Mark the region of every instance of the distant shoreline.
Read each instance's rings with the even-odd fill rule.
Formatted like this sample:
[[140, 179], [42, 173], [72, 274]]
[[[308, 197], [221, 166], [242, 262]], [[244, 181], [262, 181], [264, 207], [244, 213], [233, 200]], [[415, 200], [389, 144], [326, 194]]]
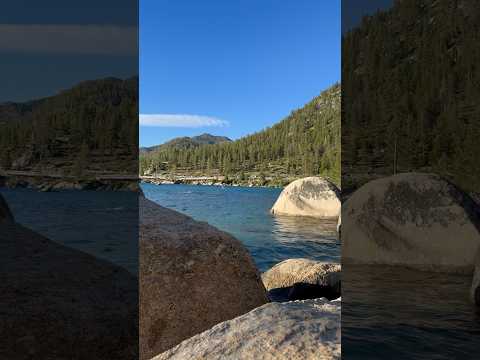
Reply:
[[140, 182], [156, 185], [188, 185], [203, 186], [234, 187], [259, 188], [283, 188], [286, 186], [275, 183], [270, 179], [266, 179], [263, 184], [258, 181], [253, 180], [245, 181], [237, 181], [234, 179], [229, 179], [225, 177], [212, 177], [202, 176], [196, 177], [192, 176], [180, 177], [173, 177], [169, 178], [165, 177], [145, 176], [140, 176]]

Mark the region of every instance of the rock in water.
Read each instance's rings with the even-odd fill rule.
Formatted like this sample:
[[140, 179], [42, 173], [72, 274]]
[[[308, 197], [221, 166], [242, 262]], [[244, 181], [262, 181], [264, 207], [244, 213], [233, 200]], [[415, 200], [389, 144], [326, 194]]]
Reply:
[[13, 216], [11, 212], [7, 203], [2, 196], [1, 194], [0, 197], [0, 223], [5, 221], [6, 222], [13, 222], [14, 220]]
[[433, 174], [404, 173], [370, 182], [359, 189], [347, 200], [343, 207], [342, 242], [342, 262], [350, 263], [405, 265], [426, 270], [464, 272], [473, 272], [474, 257], [480, 245], [480, 209], [472, 199], [452, 184]]
[[130, 360], [138, 357], [138, 278], [124, 269], [79, 251], [71, 249], [56, 243], [13, 222], [1, 222], [0, 227], [0, 253], [2, 261], [2, 269], [0, 273], [0, 313], [2, 318], [0, 322], [0, 358], [13, 360], [28, 359], [119, 359]]
[[257, 308], [246, 314], [236, 318], [219, 324], [210, 329], [187, 340], [151, 360], [177, 360], [190, 359], [229, 360], [243, 359], [260, 360], [300, 360], [341, 359], [341, 331], [340, 318], [341, 308], [340, 301], [329, 302], [323, 299], [310, 300], [282, 303], [270, 303]]
[[140, 198], [140, 337], [141, 359], [148, 359], [178, 344], [182, 341], [211, 327], [220, 322], [234, 318], [268, 302], [267, 295], [257, 270], [249, 254], [239, 241], [207, 224], [198, 222], [182, 214], [163, 208], [144, 198]]
[[[277, 296], [292, 300], [310, 298], [326, 297], [332, 299], [340, 296], [341, 278], [341, 265], [321, 262], [307, 259], [289, 259], [281, 262], [262, 274], [262, 280], [269, 293], [270, 299], [277, 300]], [[288, 289], [287, 293], [282, 289]]]
[[480, 306], [480, 251], [479, 249], [475, 258], [475, 263], [474, 274], [471, 288], [471, 292], [470, 296], [473, 303], [474, 303], [478, 306]]
[[340, 193], [337, 187], [329, 181], [319, 177], [309, 177], [296, 180], [289, 184], [282, 192], [272, 208], [271, 212], [276, 215], [308, 216], [320, 218], [337, 218], [340, 213], [341, 204], [340, 197]]

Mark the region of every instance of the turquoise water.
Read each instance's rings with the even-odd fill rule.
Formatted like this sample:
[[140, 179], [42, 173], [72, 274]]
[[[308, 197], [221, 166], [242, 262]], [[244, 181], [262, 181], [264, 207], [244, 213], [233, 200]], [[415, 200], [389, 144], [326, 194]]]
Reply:
[[163, 185], [141, 184], [146, 197], [165, 207], [187, 214], [197, 220], [205, 221], [214, 226], [233, 235], [245, 245], [252, 255], [260, 271], [265, 271], [275, 264], [286, 259], [300, 257], [338, 263], [340, 259], [340, 243], [336, 237], [336, 222], [326, 221], [310, 218], [272, 216], [269, 211], [280, 194], [281, 189], [265, 188], [229, 187], [189, 185]]
[[[332, 262], [340, 262], [340, 244], [336, 238], [336, 224], [331, 221], [322, 221], [317, 219], [290, 217], [275, 217], [268, 213], [281, 191], [279, 189], [180, 185], [161, 185], [141, 184], [147, 197], [163, 206], [186, 214], [200, 221], [205, 221], [218, 228], [230, 233], [245, 244], [246, 248], [250, 251], [260, 271], [264, 271], [284, 259], [302, 257]], [[0, 191], [7, 201], [18, 222], [57, 242], [107, 260], [124, 267], [135, 273], [138, 269], [138, 203], [136, 194], [125, 192], [93, 191], [78, 191], [40, 192], [30, 189], [4, 189]]]

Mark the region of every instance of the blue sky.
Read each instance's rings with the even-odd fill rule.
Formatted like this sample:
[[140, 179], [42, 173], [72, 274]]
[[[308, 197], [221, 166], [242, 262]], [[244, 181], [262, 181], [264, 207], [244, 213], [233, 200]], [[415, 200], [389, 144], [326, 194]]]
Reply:
[[320, 1], [316, 0], [240, 0], [236, 1], [214, 0], [197, 1], [175, 0], [140, 0], [140, 113], [150, 116], [141, 116], [140, 146], [148, 146], [158, 144], [177, 136], [192, 136], [207, 132], [217, 135], [224, 135], [235, 139], [262, 129], [279, 121], [295, 109], [301, 107], [319, 93], [340, 79], [340, 53], [341, 17], [339, 0]]

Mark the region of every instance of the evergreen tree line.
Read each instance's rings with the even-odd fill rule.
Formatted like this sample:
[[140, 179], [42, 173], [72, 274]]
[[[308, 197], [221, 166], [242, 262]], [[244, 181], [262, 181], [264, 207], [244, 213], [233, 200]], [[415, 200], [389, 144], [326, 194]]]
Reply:
[[108, 78], [106, 79], [85, 82], [51, 97], [21, 104], [7, 103], [0, 106], [0, 168], [6, 169], [27, 170], [49, 168], [55, 163], [60, 164], [62, 172], [79, 175], [87, 171], [98, 172], [128, 172], [134, 175], [138, 168], [138, 78], [123, 80]]
[[468, 191], [480, 191], [480, 140], [480, 36], [480, 1], [449, 1], [403, 0], [395, 3], [392, 9], [364, 18], [360, 26], [345, 34], [342, 39], [342, 174], [343, 185], [354, 186], [354, 174], [373, 173], [380, 175], [392, 174], [397, 171], [431, 171], [442, 174]]
[[340, 105], [341, 89], [338, 83], [323, 92], [302, 108], [291, 113], [287, 118], [270, 128], [232, 142], [223, 142], [218, 144], [197, 146], [192, 148], [180, 148], [176, 146], [163, 146], [152, 152], [140, 154], [140, 173], [173, 173], [180, 170], [188, 172], [197, 172], [205, 175], [218, 174], [243, 179], [253, 173], [278, 178], [300, 177], [311, 175], [324, 175], [339, 183], [340, 177]]

